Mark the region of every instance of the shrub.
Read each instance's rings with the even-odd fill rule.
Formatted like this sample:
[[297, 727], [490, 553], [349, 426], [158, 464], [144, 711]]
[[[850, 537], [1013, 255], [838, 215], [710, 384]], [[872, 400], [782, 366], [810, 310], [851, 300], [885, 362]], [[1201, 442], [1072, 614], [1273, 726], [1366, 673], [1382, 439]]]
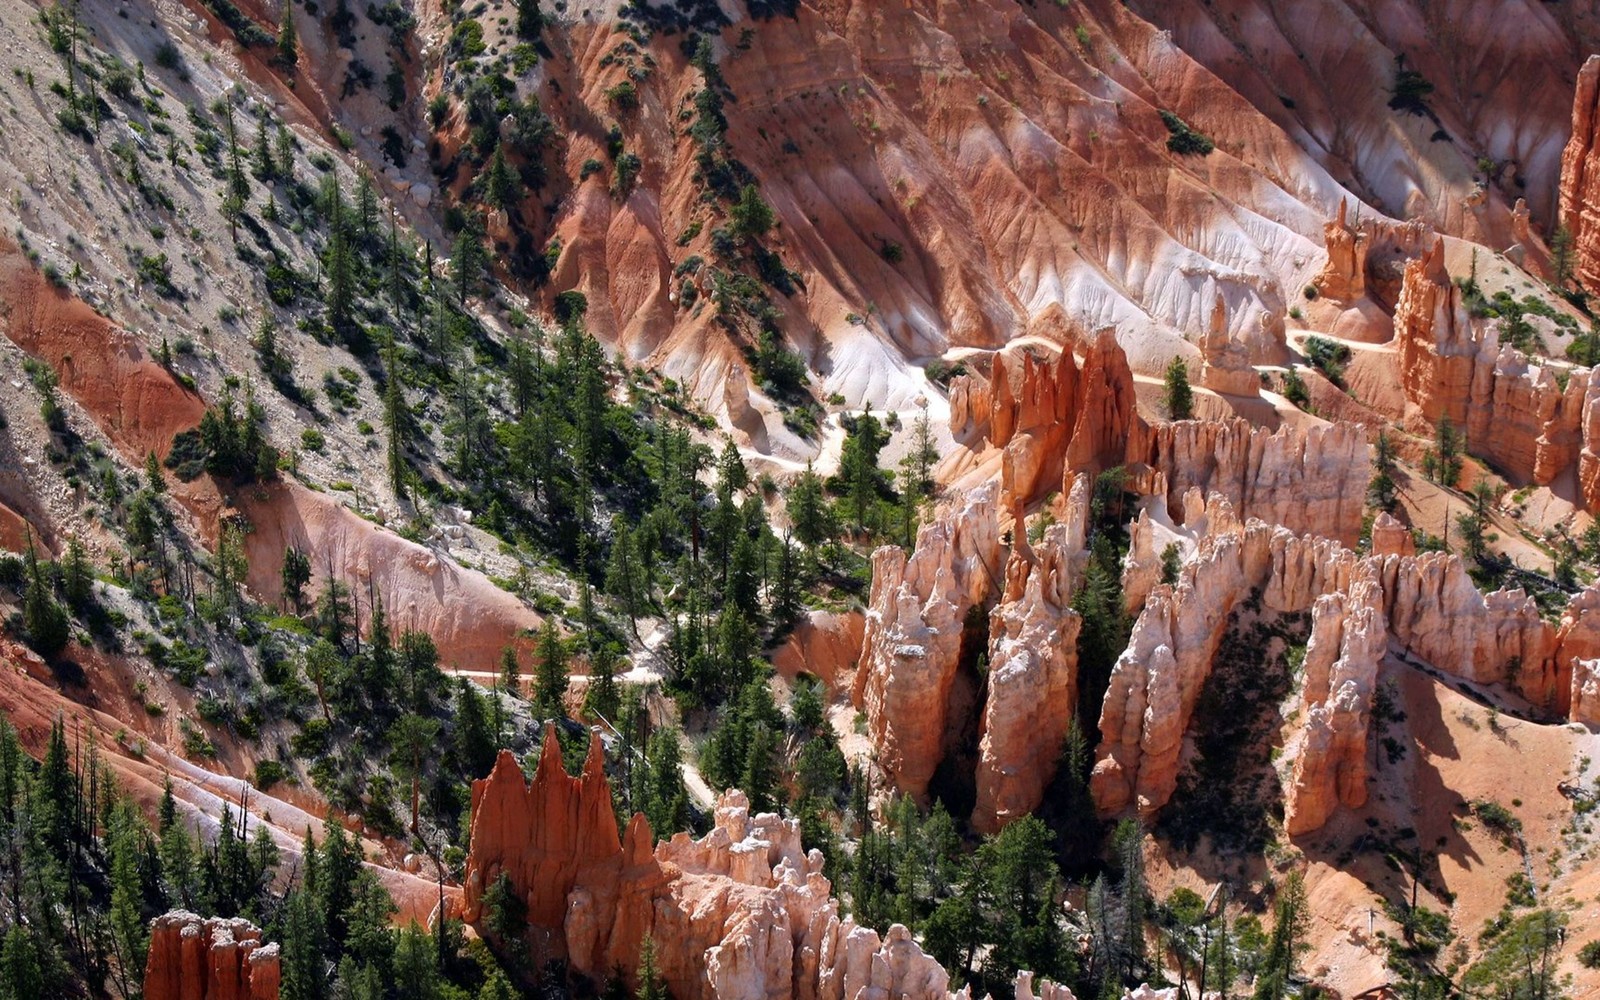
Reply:
[[1214, 150], [1214, 143], [1206, 136], [1194, 130], [1174, 113], [1163, 109], [1159, 113], [1170, 134], [1167, 143], [1168, 150], [1179, 155], [1207, 155]]
[[1347, 346], [1324, 337], [1314, 335], [1307, 338], [1304, 344], [1304, 349], [1309, 362], [1334, 384], [1343, 388], [1343, 366], [1351, 356], [1351, 351]]
[[924, 373], [928, 379], [941, 385], [948, 386], [951, 380], [956, 377], [967, 374], [968, 369], [963, 361], [951, 362], [942, 359], [935, 359], [924, 365]]
[[635, 109], [639, 106], [639, 97], [637, 89], [632, 81], [625, 80], [606, 90], [605, 95], [608, 101], [620, 111], [626, 112]]
[[1436, 89], [1419, 71], [1405, 67], [1403, 55], [1397, 58], [1395, 80], [1388, 105], [1391, 109], [1424, 116], [1430, 112], [1425, 99]]
[[260, 791], [267, 791], [287, 777], [287, 770], [279, 761], [272, 759], [266, 759], [257, 762], [255, 769], [255, 784]]
[[1586, 943], [1578, 950], [1578, 960], [1585, 968], [1594, 969], [1600, 968], [1600, 939]]

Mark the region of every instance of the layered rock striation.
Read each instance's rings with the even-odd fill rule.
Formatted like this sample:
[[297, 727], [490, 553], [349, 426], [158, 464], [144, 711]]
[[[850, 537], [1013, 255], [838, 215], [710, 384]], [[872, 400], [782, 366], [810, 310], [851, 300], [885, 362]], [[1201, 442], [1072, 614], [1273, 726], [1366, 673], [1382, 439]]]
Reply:
[[1572, 235], [1575, 260], [1575, 275], [1580, 284], [1592, 292], [1600, 292], [1600, 56], [1590, 55], [1578, 75], [1572, 110], [1570, 137], [1562, 155], [1559, 194], [1559, 214], [1561, 222]]
[[1362, 558], [1331, 540], [1305, 537], [1255, 519], [1241, 524], [1220, 495], [1201, 505], [1192, 490], [1185, 505], [1205, 527], [1175, 586], [1153, 582], [1151, 565], [1158, 540], [1187, 534], [1166, 529], [1146, 511], [1135, 523], [1125, 577], [1130, 588], [1148, 593], [1126, 651], [1115, 666], [1099, 722], [1102, 736], [1090, 787], [1101, 814], [1115, 815], [1131, 808], [1147, 818], [1170, 800], [1181, 769], [1184, 737], [1231, 611], [1248, 596], [1270, 614], [1311, 610], [1314, 624], [1301, 700], [1306, 724], [1293, 742], [1298, 749], [1288, 786], [1288, 827], [1296, 835], [1319, 828], [1338, 805], [1356, 806], [1365, 800], [1365, 754], [1377, 665], [1388, 649], [1476, 685], [1504, 687], [1528, 701], [1536, 711], [1587, 721], [1596, 704], [1595, 657], [1600, 650], [1600, 598], [1593, 589], [1576, 597], [1559, 627], [1545, 621], [1533, 599], [1518, 589], [1481, 594], [1458, 557], [1442, 553], [1404, 554], [1396, 550]]
[[1338, 806], [1358, 808], [1366, 803], [1367, 753], [1371, 711], [1380, 662], [1387, 650], [1386, 626], [1382, 610], [1382, 590], [1368, 571], [1347, 592], [1322, 595], [1312, 604], [1312, 632], [1306, 647], [1302, 699], [1305, 721], [1286, 796], [1285, 831], [1292, 837], [1323, 827]]
[[1124, 463], [1128, 441], [1142, 433], [1143, 423], [1137, 414], [1133, 377], [1126, 356], [1110, 330], [1101, 331], [1087, 351], [1081, 369], [1071, 351], [1063, 349], [1053, 361], [1037, 359], [1030, 351], [1021, 352], [1020, 362], [1003, 352], [995, 354], [988, 379], [968, 374], [951, 381], [951, 432], [974, 448], [988, 445], [1002, 450], [1002, 479], [1007, 509], [1015, 502], [1031, 503], [1058, 486], [1066, 470], [1098, 470]]
[[1600, 381], [1590, 369], [1576, 369], [1562, 382], [1551, 366], [1534, 363], [1525, 354], [1501, 345], [1494, 328], [1472, 322], [1463, 293], [1446, 272], [1442, 239], [1423, 255], [1406, 263], [1404, 282], [1394, 317], [1394, 344], [1400, 359], [1401, 379], [1412, 422], [1432, 426], [1447, 418], [1466, 432], [1468, 450], [1488, 460], [1515, 482], [1546, 485], [1576, 466], [1584, 505], [1592, 510], [1600, 505]]
[[144, 987], [145, 1000], [278, 1000], [280, 976], [279, 945], [263, 943], [260, 929], [244, 919], [204, 918], [185, 910], [174, 910], [152, 920]]
[[[1101, 814], [1113, 815], [1133, 806], [1141, 816], [1150, 816], [1169, 801], [1179, 777], [1183, 737], [1235, 605], [1257, 592], [1266, 612], [1279, 613], [1306, 610], [1318, 595], [1342, 588], [1357, 558], [1332, 540], [1299, 536], [1285, 528], [1254, 521], [1236, 529], [1237, 520], [1219, 512], [1212, 517], [1226, 529], [1202, 537], [1194, 556], [1185, 564], [1176, 585], [1154, 585], [1132, 631], [1128, 647], [1115, 664], [1099, 721], [1101, 737], [1090, 787]], [[1227, 502], [1217, 496], [1207, 506], [1224, 506]]]
[[[970, 1000], [966, 991], [951, 997], [948, 973], [919, 947], [905, 927], [895, 924], [883, 935], [841, 916], [819, 852], [803, 852], [798, 824], [771, 814], [752, 814], [742, 792], [727, 791], [716, 804], [712, 831], [697, 840], [682, 832], [651, 850], [652, 834], [642, 816], [635, 816], [619, 839], [611, 813], [610, 790], [597, 762], [604, 758], [596, 737], [582, 778], [566, 776], [554, 732], [548, 730], [534, 780], [526, 782], [513, 756], [504, 751], [489, 777], [474, 783], [471, 850], [463, 916], [471, 923], [482, 920], [482, 887], [505, 875], [514, 891], [528, 903], [530, 942], [538, 959], [566, 958], [574, 970], [603, 980], [617, 968], [635, 969], [644, 937], [672, 945], [655, 949], [657, 967], [674, 996], [690, 1000], [737, 997], [747, 1000], [845, 1000], [884, 995], [919, 1000]], [[1017, 997], [1035, 997], [1030, 977], [1018, 977]], [[1059, 997], [1058, 988], [1044, 983], [1042, 996]]]
[[873, 573], [861, 655], [851, 698], [864, 713], [880, 766], [893, 786], [920, 799], [943, 755], [950, 692], [962, 657], [969, 613], [993, 601], [1002, 588], [1003, 570], [997, 486], [992, 481], [964, 495], [953, 510], [921, 527], [911, 556], [895, 545], [878, 548], [872, 556]]
[[1067, 521], [1050, 525], [1036, 544], [1030, 544], [1020, 526], [1007, 568], [1005, 594], [989, 616], [988, 685], [982, 713], [973, 826], [981, 832], [993, 832], [1037, 808], [1052, 777], [1077, 704], [1078, 663], [1077, 640], [1083, 619], [1071, 606], [1087, 561], [1086, 530], [1091, 488], [1088, 475], [1078, 475], [1069, 489]]
[[1175, 520], [1184, 516], [1183, 497], [1192, 489], [1223, 495], [1242, 519], [1256, 518], [1300, 533], [1324, 535], [1352, 547], [1360, 537], [1366, 485], [1371, 476], [1370, 452], [1362, 427], [1345, 423], [1300, 427], [1283, 426], [1275, 431], [1253, 426], [1243, 418], [1224, 421], [1182, 421], [1151, 426], [1140, 458], [1144, 466], [1160, 476], [1142, 489], [1165, 496], [1168, 510]]

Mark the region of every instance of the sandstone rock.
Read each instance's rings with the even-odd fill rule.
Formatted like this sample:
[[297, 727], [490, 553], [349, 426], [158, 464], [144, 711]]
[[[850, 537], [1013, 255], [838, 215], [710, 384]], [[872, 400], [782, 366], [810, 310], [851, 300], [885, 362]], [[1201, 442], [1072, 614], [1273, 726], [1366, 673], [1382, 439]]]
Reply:
[[[751, 815], [748, 799], [739, 791], [726, 792], [716, 804], [713, 829], [699, 841], [682, 832], [651, 850], [649, 825], [635, 815], [619, 843], [609, 812], [609, 789], [599, 766], [587, 766], [582, 778], [569, 778], [561, 767], [558, 745], [549, 731], [534, 781], [525, 783], [513, 757], [503, 753], [490, 777], [475, 782], [465, 917], [481, 919], [481, 884], [503, 871], [530, 901], [530, 946], [537, 961], [566, 956], [574, 970], [601, 980], [617, 968], [634, 969], [645, 934], [664, 944], [656, 952], [658, 969], [674, 995], [685, 1000], [844, 1000], [871, 997], [949, 1000], [948, 974], [897, 924], [883, 936], [841, 917], [818, 852], [802, 852], [798, 822], [769, 814]], [[1062, 997], [1045, 983], [1041, 997]], [[610, 834], [595, 825], [603, 817]]]
[[1066, 456], [1066, 468], [1076, 471], [1099, 471], [1125, 463], [1129, 438], [1141, 430], [1142, 422], [1138, 419], [1132, 372], [1126, 355], [1117, 342], [1113, 329], [1100, 330], [1086, 356], [1081, 378], [1082, 396]]
[[1384, 591], [1384, 613], [1394, 638], [1407, 652], [1451, 674], [1481, 684], [1507, 684], [1537, 706], [1554, 709], [1562, 697], [1554, 655], [1558, 641], [1555, 630], [1540, 616], [1536, 602], [1520, 590], [1498, 591], [1485, 595], [1476, 588], [1459, 557], [1431, 551], [1413, 558], [1387, 557], [1373, 560]]
[[1078, 476], [1073, 487], [1075, 522], [1052, 524], [1038, 544], [1031, 547], [1020, 530], [1008, 567], [1005, 599], [990, 613], [988, 696], [983, 707], [973, 826], [981, 832], [992, 832], [1037, 808], [1054, 771], [1077, 701], [1077, 639], [1082, 619], [1070, 606], [1088, 556], [1084, 543], [1089, 487], [1088, 476]]
[[948, 701], [960, 657], [968, 611], [998, 596], [1002, 571], [997, 490], [992, 481], [963, 496], [957, 507], [921, 528], [913, 554], [908, 558], [900, 547], [886, 546], [873, 553], [873, 574], [863, 644], [851, 700], [864, 712], [881, 767], [899, 790], [921, 798], [942, 754]]
[[1090, 789], [1102, 815], [1114, 815], [1133, 805], [1146, 818], [1167, 803], [1177, 783], [1183, 737], [1234, 605], [1258, 588], [1264, 608], [1274, 612], [1304, 610], [1319, 594], [1338, 588], [1347, 579], [1355, 557], [1329, 540], [1298, 537], [1286, 529], [1252, 521], [1239, 530], [1223, 530], [1203, 538], [1195, 555], [1184, 567], [1177, 586], [1155, 586], [1133, 629], [1128, 648], [1115, 664], [1099, 722], [1102, 737]]
[[853, 685], [854, 675], [853, 668], [861, 652], [864, 633], [864, 616], [857, 610], [838, 612], [813, 609], [799, 620], [781, 646], [772, 654], [771, 661], [778, 675], [791, 679], [803, 673], [813, 675], [831, 690], [837, 688], [848, 692]]
[[1375, 556], [1395, 555], [1415, 555], [1415, 539], [1409, 530], [1397, 519], [1385, 511], [1379, 511], [1374, 520], [1371, 533], [1371, 550]]
[[1600, 151], [1596, 147], [1600, 134], [1600, 56], [1591, 55], [1584, 64], [1578, 76], [1572, 112], [1572, 130], [1562, 160], [1559, 201], [1561, 220], [1574, 238], [1575, 272], [1579, 282], [1591, 291], [1600, 291]]
[[146, 1000], [278, 1000], [280, 969], [278, 944], [262, 944], [261, 931], [244, 919], [204, 918], [184, 910], [174, 910], [152, 920], [144, 988]]
[[1081, 371], [1070, 350], [1064, 350], [1052, 360], [1041, 360], [1025, 349], [1018, 358], [1002, 352], [995, 355], [988, 381], [972, 374], [954, 379], [951, 388], [951, 432], [960, 440], [1002, 448], [1003, 501], [1007, 510], [1018, 500], [1027, 505], [1053, 490], [1067, 472], [1101, 470], [1125, 462], [1130, 439], [1137, 439], [1142, 424], [1137, 415], [1132, 372], [1112, 330], [1104, 330], [1088, 350]]
[[1556, 681], [1561, 698], [1555, 709], [1575, 722], [1591, 726], [1600, 725], [1600, 585], [1592, 585], [1573, 597], [1564, 610], [1558, 630], [1556, 661]]
[[1252, 364], [1249, 351], [1243, 344], [1235, 341], [1229, 336], [1224, 302], [1220, 296], [1214, 299], [1212, 318], [1201, 344], [1203, 363], [1200, 375], [1200, 385], [1222, 394], [1252, 397], [1258, 396], [1261, 388], [1260, 376]]
[[1589, 660], [1600, 660], [1600, 595], [1581, 595], [1559, 631], [1543, 620], [1534, 601], [1520, 590], [1480, 594], [1459, 558], [1441, 553], [1374, 555], [1363, 560], [1330, 540], [1303, 537], [1253, 519], [1241, 526], [1219, 517], [1183, 569], [1177, 586], [1154, 586], [1133, 630], [1128, 649], [1115, 665], [1099, 722], [1102, 738], [1090, 787], [1101, 814], [1115, 815], [1131, 807], [1147, 818], [1170, 798], [1180, 769], [1183, 738], [1231, 609], [1255, 590], [1264, 609], [1276, 613], [1314, 608], [1316, 631], [1306, 664], [1306, 722], [1289, 794], [1296, 834], [1316, 829], [1338, 803], [1352, 805], [1362, 800], [1368, 712], [1377, 663], [1390, 639], [1402, 652], [1477, 684], [1506, 686], [1549, 713], [1565, 712], [1569, 703], [1589, 711], [1599, 690]]
[[1224, 495], [1242, 520], [1253, 518], [1286, 526], [1295, 532], [1324, 535], [1352, 547], [1360, 536], [1366, 485], [1371, 475], [1370, 453], [1362, 427], [1344, 423], [1306, 428], [1284, 426], [1275, 431], [1253, 427], [1242, 418], [1228, 421], [1181, 421], [1151, 427], [1140, 460], [1163, 476], [1168, 512], [1176, 520], [1184, 516], [1183, 499], [1191, 489]]
[[560, 928], [566, 915], [566, 898], [576, 884], [580, 870], [619, 857], [622, 852], [604, 772], [598, 732], [592, 734], [590, 751], [582, 778], [567, 775], [553, 725], [546, 726], [538, 767], [530, 784], [526, 781], [514, 755], [502, 749], [488, 778], [473, 782], [471, 845], [464, 883], [463, 916], [469, 923], [479, 920], [484, 891], [504, 872], [527, 900], [529, 923], [546, 928]]
[[1366, 288], [1366, 262], [1374, 227], [1370, 221], [1358, 228], [1347, 221], [1348, 203], [1341, 199], [1336, 218], [1324, 225], [1324, 236], [1328, 260], [1314, 281], [1315, 286], [1322, 295], [1341, 302], [1349, 302], [1364, 295]]
[[1445, 270], [1442, 239], [1426, 253], [1408, 263], [1395, 315], [1395, 343], [1400, 359], [1402, 385], [1414, 423], [1434, 425], [1446, 417], [1465, 431], [1473, 453], [1489, 460], [1513, 482], [1546, 485], [1576, 463], [1586, 507], [1600, 501], [1600, 488], [1592, 456], [1600, 451], [1600, 424], [1591, 419], [1600, 383], [1588, 368], [1574, 371], [1563, 386], [1549, 365], [1536, 365], [1519, 352], [1500, 346], [1495, 328], [1472, 321], [1461, 293]]
[[1366, 802], [1366, 765], [1371, 706], [1380, 661], [1386, 651], [1387, 637], [1381, 609], [1381, 591], [1371, 571], [1347, 593], [1323, 595], [1313, 604], [1313, 625], [1304, 660], [1303, 706], [1306, 711], [1305, 727], [1287, 794], [1284, 830], [1292, 837], [1321, 828], [1338, 804], [1357, 809]]

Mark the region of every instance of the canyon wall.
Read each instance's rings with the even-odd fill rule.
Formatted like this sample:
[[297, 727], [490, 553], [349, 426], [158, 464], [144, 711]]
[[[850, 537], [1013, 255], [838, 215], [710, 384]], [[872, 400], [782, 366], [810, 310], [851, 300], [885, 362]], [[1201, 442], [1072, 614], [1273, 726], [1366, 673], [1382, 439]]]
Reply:
[[1018, 518], [1013, 549], [1007, 566], [1005, 593], [989, 616], [988, 685], [981, 718], [981, 735], [976, 776], [976, 804], [970, 820], [979, 832], [992, 832], [1037, 808], [1054, 774], [1077, 701], [1077, 639], [1083, 619], [1070, 607], [1089, 555], [1086, 542], [1091, 487], [1088, 475], [1077, 475], [1069, 490], [1065, 523], [1050, 524], [1037, 544], [1030, 544]]
[[1285, 830], [1292, 837], [1320, 829], [1339, 805], [1357, 809], [1366, 803], [1367, 753], [1371, 708], [1381, 659], [1386, 654], [1387, 638], [1381, 604], [1381, 590], [1368, 571], [1347, 592], [1322, 595], [1312, 604], [1312, 631], [1305, 652], [1301, 705], [1305, 712], [1305, 721], [1286, 796]]
[[1489, 461], [1516, 483], [1547, 485], [1576, 465], [1584, 507], [1600, 507], [1600, 385], [1591, 369], [1574, 369], [1562, 384], [1553, 366], [1536, 364], [1520, 352], [1500, 345], [1497, 332], [1489, 323], [1474, 323], [1464, 297], [1445, 269], [1443, 241], [1439, 239], [1427, 252], [1405, 264], [1404, 283], [1394, 315], [1394, 344], [1399, 355], [1401, 380], [1411, 419], [1421, 433], [1445, 417], [1466, 432], [1468, 451]]
[[1193, 549], [1176, 585], [1155, 583], [1150, 569], [1160, 538], [1186, 539], [1186, 531], [1163, 528], [1147, 509], [1135, 523], [1125, 579], [1148, 594], [1126, 650], [1115, 667], [1100, 719], [1101, 737], [1091, 788], [1101, 814], [1114, 816], [1132, 807], [1147, 818], [1169, 801], [1181, 770], [1183, 738], [1233, 608], [1250, 596], [1271, 613], [1311, 610], [1313, 619], [1301, 699], [1305, 722], [1289, 743], [1296, 755], [1288, 785], [1288, 827], [1296, 835], [1319, 828], [1339, 802], [1353, 807], [1365, 800], [1365, 751], [1377, 665], [1388, 649], [1476, 685], [1505, 687], [1528, 701], [1535, 711], [1585, 721], [1595, 712], [1600, 645], [1600, 592], [1592, 588], [1575, 597], [1559, 627], [1545, 621], [1533, 599], [1518, 589], [1481, 594], [1458, 557], [1441, 553], [1410, 555], [1398, 550], [1363, 558], [1327, 539], [1308, 538], [1256, 520], [1241, 525], [1219, 495], [1200, 506], [1192, 490], [1185, 505], [1206, 533], [1187, 542]]
[[[1363, 429], [1353, 423], [1261, 429], [1242, 419], [1147, 424], [1136, 412], [1133, 377], [1125, 356], [1109, 333], [1101, 334], [1080, 368], [1068, 350], [1050, 362], [1023, 351], [1020, 362], [996, 353], [989, 378], [973, 374], [957, 377], [951, 383], [951, 430], [974, 451], [988, 445], [1002, 449], [1002, 508], [1040, 501], [1073, 474], [1127, 466], [1136, 492], [1164, 492], [1173, 517], [1181, 517], [1181, 498], [1192, 487], [1225, 495], [1243, 518], [1257, 517], [1301, 532], [1323, 534], [1353, 546], [1360, 534], [1370, 457]], [[1249, 382], [1223, 389], [1242, 394], [1259, 388], [1255, 371], [1247, 365]], [[1213, 337], [1226, 337], [1223, 325], [1214, 322]]]
[[[619, 839], [596, 734], [582, 778], [567, 776], [553, 730], [547, 730], [534, 780], [526, 781], [514, 757], [504, 750], [490, 776], [474, 783], [471, 848], [462, 916], [470, 923], [481, 922], [483, 890], [503, 874], [528, 905], [529, 943], [537, 960], [565, 957], [575, 971], [603, 980], [616, 969], [635, 970], [645, 935], [665, 946], [656, 948], [657, 967], [675, 997], [688, 1000], [737, 997], [743, 1000], [848, 1000], [869, 995], [920, 1000], [971, 1000], [966, 990], [951, 997], [948, 973], [919, 947], [905, 927], [894, 924], [884, 936], [841, 915], [819, 852], [803, 852], [798, 824], [771, 814], [752, 815], [743, 793], [728, 791], [716, 803], [713, 829], [698, 841], [683, 832], [651, 849], [653, 836], [642, 816], [635, 816]], [[1034, 998], [1031, 975], [1019, 976], [1016, 997]], [[1059, 988], [1042, 983], [1040, 996], [1059, 997]]]
[[1600, 147], [1600, 81], [1600, 56], [1590, 55], [1579, 72], [1572, 110], [1570, 137], [1562, 155], [1559, 194], [1559, 218], [1573, 238], [1575, 276], [1580, 284], [1592, 292], [1600, 292]]
[[1020, 360], [1001, 352], [994, 355], [989, 378], [974, 374], [956, 377], [950, 386], [951, 432], [975, 450], [985, 444], [1002, 449], [1002, 494], [1007, 510], [1018, 500], [1028, 505], [1059, 487], [1065, 471], [1100, 470], [1124, 463], [1129, 439], [1141, 436], [1144, 423], [1138, 416], [1132, 371], [1111, 330], [1104, 330], [1092, 341], [1081, 369], [1070, 349], [1063, 348], [1054, 361], [1038, 359], [1031, 351], [1022, 350]]
[[1182, 421], [1151, 426], [1140, 461], [1162, 477], [1145, 488], [1165, 495], [1169, 513], [1176, 519], [1183, 515], [1183, 497], [1192, 489], [1223, 495], [1242, 519], [1256, 518], [1300, 533], [1324, 535], [1352, 547], [1360, 537], [1366, 491], [1372, 468], [1364, 430], [1355, 424], [1339, 423], [1304, 428], [1284, 426], [1275, 431], [1253, 426], [1243, 418], [1224, 421]]
[[260, 929], [244, 919], [204, 918], [184, 910], [174, 910], [153, 920], [144, 983], [145, 1000], [278, 1000], [280, 973], [279, 945], [262, 943]]
[[[1183, 737], [1235, 605], [1259, 591], [1262, 608], [1269, 613], [1304, 611], [1320, 594], [1342, 589], [1357, 559], [1328, 539], [1301, 537], [1282, 527], [1252, 521], [1240, 528], [1207, 534], [1181, 572], [1177, 585], [1159, 584], [1153, 587], [1132, 631], [1128, 647], [1115, 664], [1099, 722], [1101, 738], [1090, 786], [1100, 813], [1112, 816], [1132, 806], [1147, 818], [1168, 802], [1179, 778]], [[1232, 518], [1217, 516], [1218, 523], [1237, 522]], [[1208, 505], [1227, 503], [1215, 498]]]
[[962, 655], [969, 613], [999, 594], [1003, 572], [997, 487], [992, 481], [964, 495], [953, 510], [921, 527], [911, 556], [896, 546], [879, 547], [872, 556], [873, 573], [861, 655], [851, 699], [866, 716], [868, 732], [878, 753], [878, 763], [891, 782], [904, 793], [921, 798], [943, 754], [949, 696]]

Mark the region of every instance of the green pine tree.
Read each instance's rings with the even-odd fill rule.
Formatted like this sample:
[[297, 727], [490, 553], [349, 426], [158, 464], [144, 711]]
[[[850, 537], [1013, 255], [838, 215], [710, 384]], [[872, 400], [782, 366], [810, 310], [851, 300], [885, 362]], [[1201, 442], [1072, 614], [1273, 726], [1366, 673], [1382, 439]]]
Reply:
[[1187, 420], [1193, 417], [1193, 392], [1188, 379], [1187, 365], [1181, 356], [1175, 356], [1166, 368], [1163, 397], [1163, 403], [1171, 420]]

